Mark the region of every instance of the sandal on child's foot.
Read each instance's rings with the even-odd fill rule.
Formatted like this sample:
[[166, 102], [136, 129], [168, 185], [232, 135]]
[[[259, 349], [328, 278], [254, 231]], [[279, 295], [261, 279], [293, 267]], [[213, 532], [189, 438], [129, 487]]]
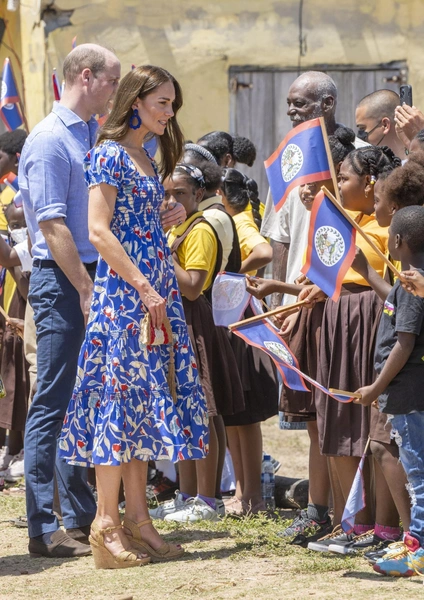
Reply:
[[124, 518], [123, 523], [124, 528], [128, 529], [132, 534], [127, 536], [131, 539], [131, 544], [136, 548], [149, 555], [153, 561], [165, 561], [180, 558], [184, 553], [184, 549], [179, 545], [163, 542], [159, 548], [155, 549], [147, 542], [142, 539], [139, 528], [152, 522], [150, 518], [137, 523], [127, 518]]
[[94, 521], [91, 525], [91, 530], [89, 538], [96, 569], [118, 569], [142, 566], [151, 562], [149, 555], [141, 558], [134, 549], [121, 551], [117, 556], [113, 555], [105, 545], [104, 535], [122, 528], [122, 525], [101, 529]]

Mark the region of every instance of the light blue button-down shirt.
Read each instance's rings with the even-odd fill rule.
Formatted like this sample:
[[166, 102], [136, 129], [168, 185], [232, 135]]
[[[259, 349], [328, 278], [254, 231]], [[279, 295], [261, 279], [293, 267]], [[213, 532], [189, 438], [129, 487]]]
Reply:
[[32, 244], [32, 252], [34, 259], [53, 259], [38, 223], [62, 217], [71, 232], [82, 262], [89, 263], [97, 260], [98, 254], [88, 238], [88, 191], [85, 183], [83, 169], [83, 160], [86, 154], [95, 144], [97, 121], [92, 117], [87, 124], [71, 110], [55, 102], [52, 112], [36, 126], [28, 137], [22, 151], [19, 166], [19, 183], [28, 230]]

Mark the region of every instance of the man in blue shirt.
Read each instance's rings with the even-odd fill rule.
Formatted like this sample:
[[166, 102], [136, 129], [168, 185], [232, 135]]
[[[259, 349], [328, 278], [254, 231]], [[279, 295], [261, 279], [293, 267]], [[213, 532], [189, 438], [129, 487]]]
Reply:
[[[30, 134], [22, 152], [19, 170], [19, 181], [34, 259], [30, 285], [29, 300], [33, 308], [37, 334], [37, 390], [28, 414], [25, 436], [25, 472], [30, 555], [56, 557], [83, 556], [91, 552], [88, 542], [89, 529], [96, 511], [95, 501], [87, 482], [87, 470], [56, 459], [57, 439], [74, 386], [78, 357], [90, 306], [97, 255], [88, 238], [88, 194], [83, 175], [83, 157], [95, 143], [97, 124], [93, 115], [104, 114], [117, 88], [120, 77], [120, 62], [112, 52], [95, 44], [78, 45], [66, 58], [63, 65], [65, 89], [60, 103], [55, 103], [52, 111]], [[57, 484], [65, 532], [61, 530], [53, 510], [54, 480]]]

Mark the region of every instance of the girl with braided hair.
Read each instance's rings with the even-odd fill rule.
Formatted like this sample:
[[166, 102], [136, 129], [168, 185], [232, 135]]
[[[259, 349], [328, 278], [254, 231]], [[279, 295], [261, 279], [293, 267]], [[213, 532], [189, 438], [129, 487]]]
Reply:
[[239, 136], [234, 136], [222, 131], [213, 131], [201, 137], [197, 143], [207, 149], [214, 157], [219, 165], [225, 167], [233, 167], [238, 163], [245, 164], [250, 167], [253, 166], [256, 156], [256, 149], [253, 143], [247, 138]]
[[[233, 462], [236, 479], [236, 496], [226, 504], [226, 511], [238, 514], [253, 514], [266, 509], [261, 494], [262, 439], [260, 423], [277, 414], [278, 408], [278, 389], [273, 364], [269, 357], [260, 350], [249, 345], [233, 334], [228, 334], [237, 360], [238, 371], [242, 380], [244, 391], [245, 411], [224, 417], [229, 448]], [[270, 262], [272, 258], [272, 250], [268, 242], [260, 234], [254, 219], [254, 213], [250, 203], [258, 201], [257, 185], [254, 181], [233, 168], [226, 168], [223, 175], [220, 190], [224, 206], [235, 222], [240, 245], [242, 262], [240, 272], [256, 275], [257, 270]], [[245, 313], [246, 318], [253, 315], [249, 307]]]
[[[350, 267], [344, 278], [342, 292], [337, 303], [327, 298], [324, 308], [321, 332], [318, 372], [318, 381], [329, 388], [337, 388], [351, 391], [372, 383], [374, 377], [373, 364], [373, 350], [376, 330], [382, 310], [381, 300], [362, 276]], [[339, 492], [346, 501], [370, 432], [370, 409], [349, 403], [340, 404], [319, 391], [315, 396], [320, 449], [323, 454], [331, 457], [331, 482], [334, 498], [339, 498]], [[352, 151], [341, 164], [339, 175], [339, 188], [343, 206], [363, 229], [383, 253], [387, 252], [388, 230], [379, 227], [374, 215], [374, 186], [379, 178], [399, 166], [400, 162], [389, 148], [370, 146]], [[367, 506], [356, 515], [354, 533], [349, 535], [336, 528], [330, 536], [309, 544], [308, 548], [319, 551], [332, 551], [346, 553], [397, 539], [400, 533], [399, 522], [381, 524], [381, 518], [374, 527], [371, 496], [367, 488]], [[359, 235], [356, 242], [365, 255], [369, 263], [381, 277], [385, 273], [385, 263]], [[299, 295], [299, 299], [324, 299], [322, 292], [304, 290]], [[344, 506], [335, 502], [335, 516], [333, 525], [339, 525]], [[369, 485], [369, 471], [365, 468], [365, 478]], [[355, 537], [366, 534], [365, 539]]]
[[211, 306], [206, 295], [221, 267], [222, 249], [218, 236], [214, 228], [198, 209], [205, 192], [206, 180], [214, 175], [204, 163], [202, 169], [197, 166], [185, 163], [179, 163], [170, 177], [164, 181], [165, 198], [168, 202], [173, 199], [183, 205], [187, 214], [185, 222], [168, 231], [168, 241], [173, 256], [176, 275], [180, 290], [191, 343], [193, 347], [201, 383], [206, 398], [209, 420], [209, 450], [205, 460], [189, 461], [190, 465], [179, 464], [180, 490], [174, 499], [149, 512], [155, 518], [185, 523], [203, 520], [216, 521], [225, 511], [222, 498], [217, 495], [222, 473], [222, 464], [220, 460], [220, 436], [218, 430], [222, 424], [222, 415], [235, 413], [244, 409], [244, 401], [242, 385], [237, 373], [236, 361], [225, 331], [214, 325]]

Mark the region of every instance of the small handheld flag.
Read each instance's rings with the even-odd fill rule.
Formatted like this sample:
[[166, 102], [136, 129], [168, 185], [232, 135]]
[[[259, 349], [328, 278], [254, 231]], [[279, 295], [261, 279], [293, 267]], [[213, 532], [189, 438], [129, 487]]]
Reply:
[[315, 284], [319, 287], [335, 302], [339, 297], [343, 280], [355, 256], [355, 250], [356, 230], [335, 205], [324, 193], [320, 192], [315, 198], [312, 209], [309, 229], [306, 262], [301, 271]]
[[22, 116], [18, 106], [20, 100], [14, 78], [12, 69], [9, 58], [5, 58], [2, 76], [0, 103], [0, 116], [9, 132], [13, 131], [23, 124]]
[[72, 49], [75, 49], [77, 45], [77, 36], [74, 36], [72, 39], [71, 43]]
[[214, 282], [212, 290], [212, 303], [213, 317], [215, 325], [226, 327], [232, 323], [240, 320], [246, 309], [249, 304], [251, 296], [246, 289], [246, 278], [244, 274], [221, 272], [217, 276]]
[[16, 194], [19, 190], [18, 178], [16, 174], [15, 174], [11, 172], [4, 177], [2, 181], [8, 185]]
[[332, 178], [331, 167], [329, 162], [325, 140], [324, 125], [322, 118], [317, 118], [302, 123], [290, 131], [275, 151], [265, 162], [265, 167], [276, 212], [282, 207], [290, 191], [294, 188], [302, 184], [327, 180]]
[[366, 504], [364, 480], [363, 475], [363, 469], [367, 451], [370, 444], [370, 437], [368, 440], [364, 452], [362, 456], [353, 482], [346, 503], [342, 516], [341, 522], [341, 526], [345, 533], [350, 534], [354, 530], [355, 518], [358, 512], [365, 508]]
[[[270, 356], [279, 371], [286, 386], [292, 389], [302, 391], [310, 391], [303, 380], [296, 357], [292, 353], [286, 343], [282, 340], [278, 334], [278, 329], [266, 321], [262, 320], [253, 323], [249, 323], [236, 329], [233, 329], [232, 332], [242, 338], [245, 342], [262, 350]], [[290, 366], [294, 366], [296, 370], [291, 369]]]
[[56, 101], [60, 101], [61, 97], [61, 86], [59, 85], [59, 81], [57, 76], [56, 69], [53, 69], [52, 78], [52, 82], [53, 88], [54, 98]]
[[263, 320], [246, 320], [246, 324], [239, 323], [237, 328], [231, 328], [232, 332], [242, 338], [245, 342], [262, 350], [269, 355], [274, 362], [282, 377], [285, 385], [292, 389], [302, 391], [310, 391], [306, 386], [305, 381], [309, 382], [325, 394], [342, 403], [350, 403], [353, 397], [348, 397], [345, 392], [341, 394], [334, 393], [301, 371], [296, 358], [279, 334], [278, 329], [267, 320], [265, 318], [267, 313], [263, 313]]

